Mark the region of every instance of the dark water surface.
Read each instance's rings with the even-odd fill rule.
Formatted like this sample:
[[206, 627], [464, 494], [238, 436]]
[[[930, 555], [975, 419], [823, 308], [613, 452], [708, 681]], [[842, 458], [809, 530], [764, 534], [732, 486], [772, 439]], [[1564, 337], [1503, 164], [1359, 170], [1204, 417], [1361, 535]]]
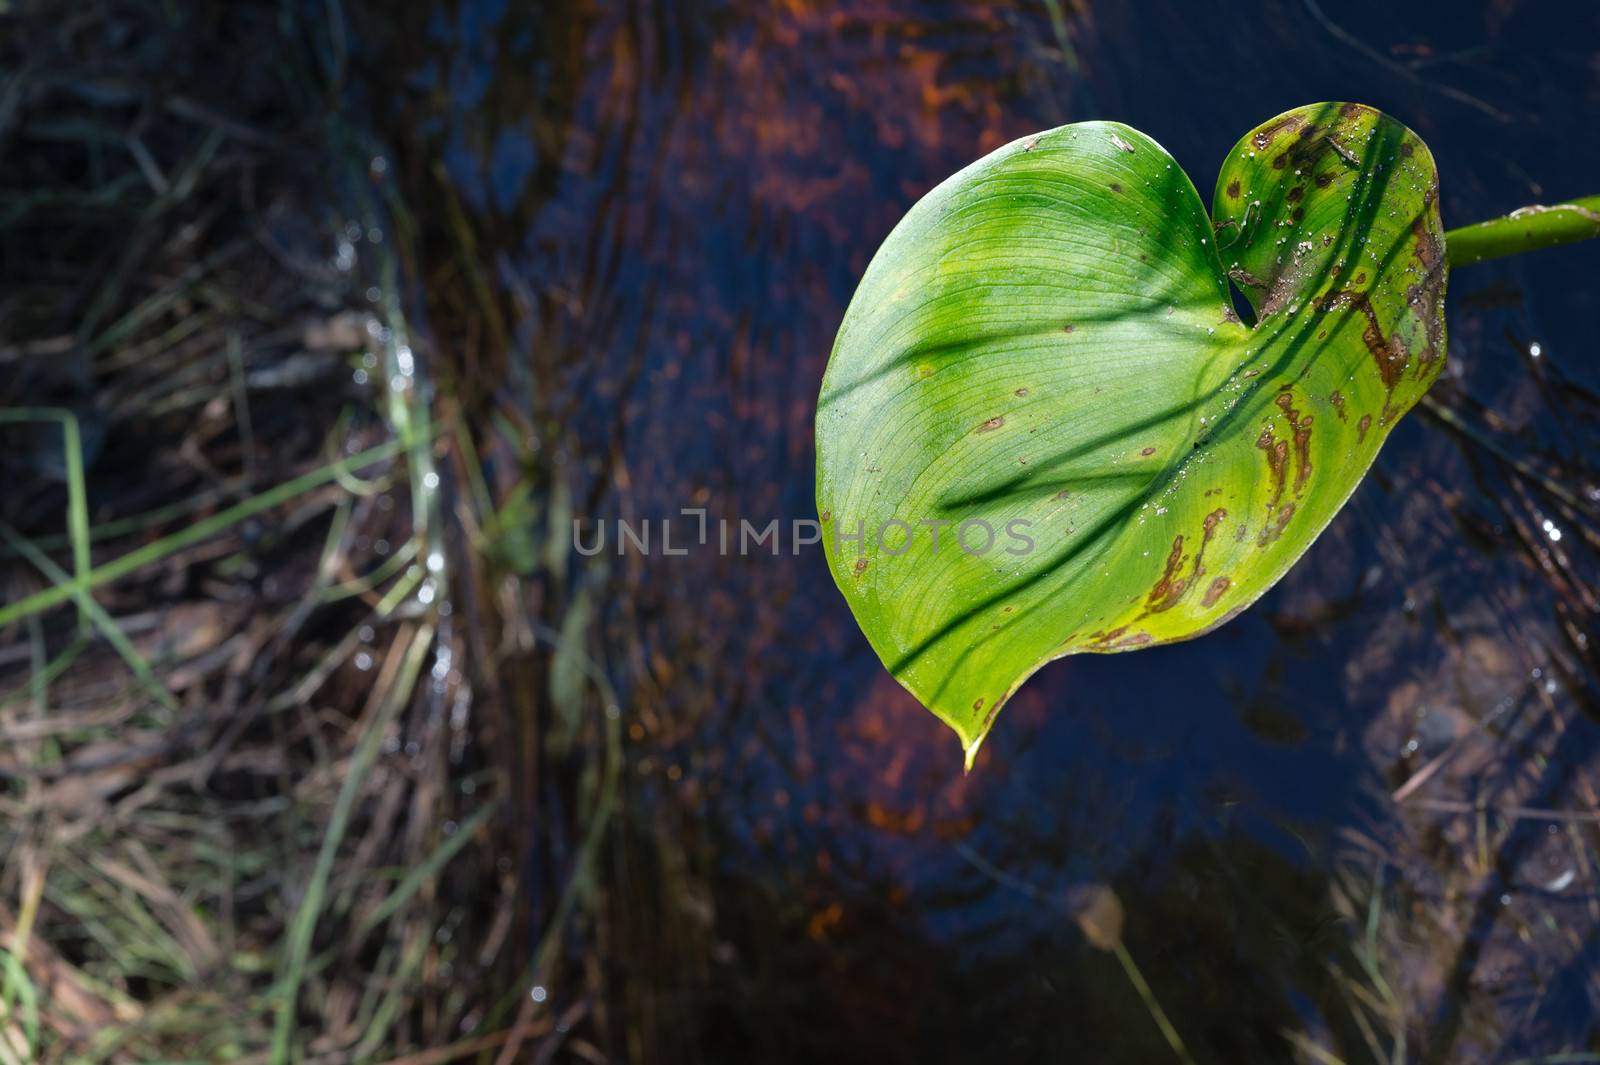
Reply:
[[[1596, 852], [1596, 587], [1600, 251], [1584, 245], [1460, 271], [1450, 280], [1450, 364], [1429, 409], [1406, 419], [1347, 508], [1278, 589], [1218, 633], [1185, 645], [1048, 666], [1008, 706], [969, 777], [957, 741], [887, 675], [856, 628], [815, 547], [795, 556], [577, 557], [557, 539], [527, 601], [538, 622], [584, 640], [619, 692], [629, 765], [589, 938], [615, 1049], [645, 1061], [1176, 1061], [1121, 965], [1083, 940], [1070, 908], [1082, 884], [1108, 883], [1126, 906], [1126, 945], [1197, 1062], [1304, 1061], [1311, 1042], [1343, 1061], [1508, 1061], [1600, 1048], [1600, 904]], [[1438, 158], [1446, 226], [1600, 188], [1600, 6], [1575, 2], [1283, 3], [659, 2], [511, 4], [460, 0], [410, 20], [396, 15], [355, 45], [355, 92], [377, 116], [415, 210], [441, 219], [423, 279], [440, 372], [458, 377], [472, 425], [522, 425], [535, 501], [558, 535], [566, 517], [660, 519], [692, 506], [729, 521], [814, 518], [812, 416], [824, 364], [843, 310], [870, 255], [912, 202], [947, 174], [1009, 139], [1072, 120], [1118, 118], [1156, 137], [1207, 191], [1223, 153], [1250, 127], [1291, 106], [1333, 98], [1371, 103], [1412, 126]], [[532, 880], [559, 887], [576, 844], [542, 821], [533, 831]], [[553, 824], [572, 812], [554, 772], [529, 785]], [[492, 483], [515, 481], [515, 460], [485, 444]]]

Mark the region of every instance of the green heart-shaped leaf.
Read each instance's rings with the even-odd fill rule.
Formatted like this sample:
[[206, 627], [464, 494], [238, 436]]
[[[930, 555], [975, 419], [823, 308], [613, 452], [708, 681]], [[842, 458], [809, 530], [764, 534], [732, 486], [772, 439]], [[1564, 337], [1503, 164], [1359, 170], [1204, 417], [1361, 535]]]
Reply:
[[[1282, 576], [1350, 497], [1395, 421], [1419, 399], [1443, 366], [1446, 268], [1434, 162], [1422, 141], [1397, 122], [1364, 106], [1333, 103], [1295, 109], [1251, 131], [1226, 158], [1209, 218], [1192, 183], [1159, 144], [1124, 125], [1099, 121], [1065, 126], [1006, 145], [945, 181], [914, 206], [875, 255], [847, 311], [822, 386], [817, 418], [818, 504], [830, 566], [859, 623], [890, 671], [960, 736], [970, 760], [1004, 702], [1040, 665], [1069, 653], [1123, 651], [1195, 637], [1240, 612]], [[1231, 277], [1259, 316], [1253, 329], [1239, 322], [1230, 305]]]

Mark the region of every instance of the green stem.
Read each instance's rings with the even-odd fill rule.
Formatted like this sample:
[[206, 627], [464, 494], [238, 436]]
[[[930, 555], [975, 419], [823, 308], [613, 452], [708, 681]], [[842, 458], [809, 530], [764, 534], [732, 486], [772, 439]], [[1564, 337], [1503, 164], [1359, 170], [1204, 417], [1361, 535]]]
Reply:
[[1114, 947], [1114, 951], [1127, 976], [1144, 1002], [1154, 1021], [1176, 1056], [1183, 1065], [1195, 1065], [1194, 1060], [1183, 1043], [1179, 1035], [1162, 1009], [1131, 955], [1119, 938]]
[[1579, 241], [1600, 236], [1600, 196], [1592, 196], [1548, 206], [1536, 205], [1521, 208], [1504, 217], [1451, 230], [1445, 234], [1448, 260], [1452, 268], [1501, 257]]

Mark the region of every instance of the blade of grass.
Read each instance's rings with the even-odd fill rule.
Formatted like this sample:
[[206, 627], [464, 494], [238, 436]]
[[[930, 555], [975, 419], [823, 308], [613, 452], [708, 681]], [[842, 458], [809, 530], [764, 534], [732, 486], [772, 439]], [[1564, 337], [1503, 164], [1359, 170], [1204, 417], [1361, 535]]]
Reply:
[[363, 595], [382, 585], [414, 559], [417, 553], [417, 543], [413, 538], [398, 546], [389, 558], [366, 574], [340, 584], [329, 586], [317, 593], [317, 598], [324, 604], [336, 602], [349, 597]]
[[[137, 235], [168, 210], [185, 200], [191, 193], [197, 180], [226, 138], [214, 132], [202, 139], [199, 147], [180, 167], [170, 184], [168, 193], [151, 200], [135, 226], [135, 237], [128, 240], [126, 250], [82, 318], [78, 332], [92, 355], [110, 347], [120, 338], [130, 333], [142, 322], [174, 303], [182, 294], [171, 287], [127, 314], [105, 331], [97, 333], [99, 325], [121, 298], [125, 284], [138, 262], [140, 245]], [[213, 266], [218, 256], [213, 257], [189, 270], [179, 284], [187, 286]], [[231, 255], [247, 248], [244, 241], [223, 250]]]
[[177, 711], [178, 705], [175, 696], [157, 676], [149, 662], [140, 654], [115, 621], [92, 597], [86, 588], [76, 582], [52, 560], [24, 537], [4, 523], [0, 523], [0, 537], [56, 585], [71, 587], [79, 608], [118, 653], [155, 699], [168, 710]]
[[[337, 483], [352, 496], [365, 497], [377, 495], [389, 487], [389, 480], [386, 475], [370, 482], [356, 476], [348, 466], [336, 474]], [[330, 464], [337, 463], [337, 442], [348, 438], [350, 422], [349, 411], [341, 412], [326, 440], [326, 451], [329, 457]]]
[[367, 775], [376, 760], [387, 728], [408, 700], [433, 639], [433, 625], [424, 622], [416, 627], [395, 681], [357, 745], [347, 769], [305, 893], [290, 926], [278, 987], [274, 991], [277, 1001], [270, 1060], [275, 1065], [289, 1062], [298, 995], [318, 918], [339, 849]]
[[[358, 943], [374, 929], [389, 919], [404, 906], [429, 879], [436, 876], [490, 818], [500, 805], [500, 798], [494, 798], [477, 811], [429, 855], [422, 864], [405, 876], [390, 894], [371, 911], [362, 918], [348, 938], [350, 943]], [[337, 950], [328, 950], [307, 964], [307, 974], [321, 972], [334, 960]]]
[[406, 448], [405, 441], [391, 440], [336, 463], [324, 466], [277, 486], [172, 534], [93, 569], [68, 585], [57, 585], [0, 608], [0, 627], [72, 599], [80, 586], [86, 589], [114, 581], [214, 535], [219, 532], [334, 480], [343, 467], [359, 468], [394, 457]]
[[0, 700], [0, 710], [7, 709], [26, 698], [34, 691], [46, 688], [70, 668], [80, 654], [89, 646], [90, 640], [80, 634], [60, 653], [43, 665], [34, 675], [33, 683], [37, 685], [38, 689], [19, 690]]
[[484, 1035], [470, 1038], [442, 1047], [417, 1052], [389, 1060], [385, 1065], [445, 1065], [495, 1048], [511, 1039], [543, 1034], [551, 1028], [551, 1022], [547, 1018]]
[[[0, 411], [0, 423], [53, 422], [61, 424], [64, 436], [63, 457], [67, 480], [68, 500], [67, 524], [73, 553], [74, 575], [77, 582], [85, 584], [91, 569], [89, 527], [85, 474], [79, 421], [74, 413], [62, 408], [19, 407]], [[80, 606], [80, 633], [87, 634], [90, 627], [88, 615]]]
[[424, 862], [409, 873], [384, 900], [361, 920], [352, 934], [353, 939], [359, 940], [402, 908], [429, 879], [435, 877], [470, 840], [475, 832], [490, 819], [500, 804], [500, 798], [493, 798], [478, 810], [430, 854]]
[[350, 1053], [354, 1061], [369, 1061], [380, 1047], [405, 1007], [405, 999], [431, 945], [431, 936], [412, 933], [393, 976], [373, 1015], [367, 1020], [363, 1036]]
[[228, 359], [230, 383], [243, 460], [243, 467], [246, 484], [253, 487], [256, 480], [255, 445], [244, 363], [243, 346], [237, 329], [228, 331], [226, 350]]
[[415, 592], [425, 578], [421, 568], [413, 565], [409, 567], [401, 577], [382, 598], [374, 610], [379, 617], [387, 618]]
[[1302, 1053], [1323, 1065], [1347, 1065], [1344, 1061], [1316, 1043], [1303, 1033], [1289, 1031], [1284, 1033], [1287, 1039], [1294, 1045], [1300, 1049]]
[[[0, 948], [0, 1017], [0, 1046], [5, 1049], [4, 1060], [17, 1062], [21, 1065], [35, 1061], [39, 1040], [39, 1018], [37, 989], [29, 977], [20, 959], [7, 948]], [[19, 1050], [12, 1045], [13, 1033], [22, 1036], [24, 1044]], [[13, 1030], [18, 1007], [20, 1007], [20, 1021]]]

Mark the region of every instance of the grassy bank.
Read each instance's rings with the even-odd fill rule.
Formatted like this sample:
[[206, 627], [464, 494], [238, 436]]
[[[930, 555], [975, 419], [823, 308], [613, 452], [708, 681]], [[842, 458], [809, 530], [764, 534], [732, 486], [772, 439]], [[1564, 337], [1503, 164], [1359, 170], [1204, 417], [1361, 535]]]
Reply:
[[341, 117], [341, 36], [316, 5], [106, 3], [0, 15], [0, 400], [6, 491], [0, 518], [0, 1061], [442, 1061], [515, 1052], [550, 1033], [554, 1019], [482, 998], [482, 987], [519, 987], [533, 948], [504, 834], [516, 830], [502, 767], [483, 755], [483, 737], [517, 727], [483, 714], [462, 671], [475, 615], [459, 603], [458, 563], [475, 545], [444, 534], [443, 513], [475, 506], [454, 492], [455, 425], [434, 419], [435, 395], [400, 308], [404, 215], [387, 182], [386, 159]]

